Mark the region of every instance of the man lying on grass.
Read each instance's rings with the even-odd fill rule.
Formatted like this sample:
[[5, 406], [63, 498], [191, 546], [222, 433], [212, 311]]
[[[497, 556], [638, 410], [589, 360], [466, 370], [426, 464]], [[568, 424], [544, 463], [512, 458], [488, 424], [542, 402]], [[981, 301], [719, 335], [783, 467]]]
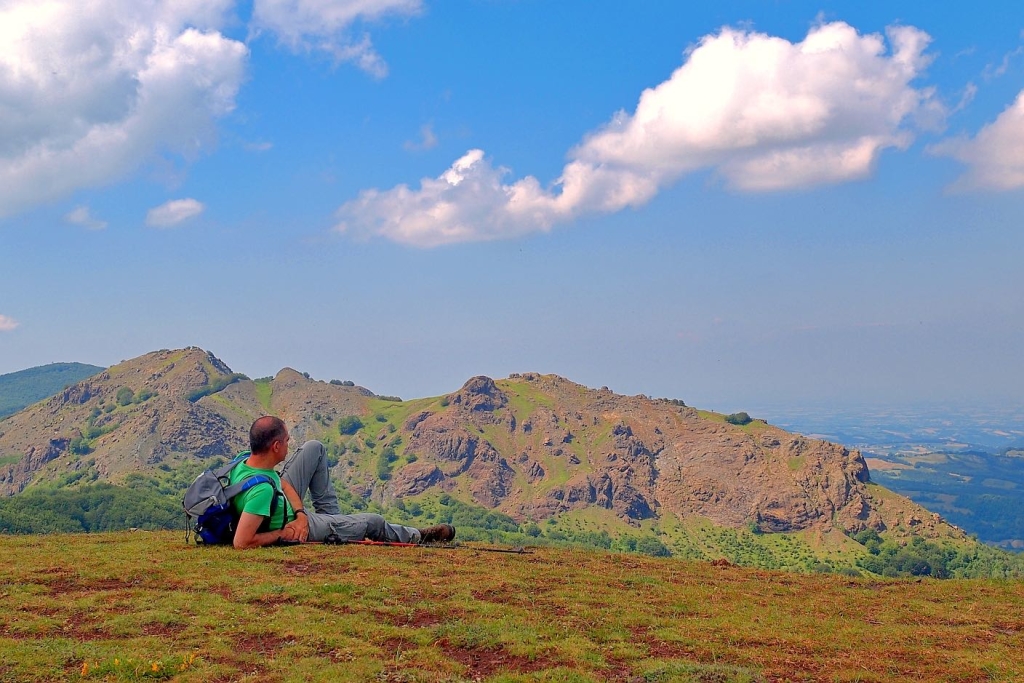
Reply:
[[[445, 524], [419, 529], [387, 523], [380, 515], [366, 513], [346, 515], [340, 513], [336, 492], [330, 479], [325, 448], [319, 441], [307, 441], [292, 455], [288, 457], [289, 433], [283, 421], [274, 416], [264, 416], [253, 422], [250, 431], [250, 456], [232, 469], [229, 476], [231, 485], [256, 474], [263, 474], [273, 480], [276, 490], [262, 483], [232, 498], [232, 504], [239, 518], [233, 541], [235, 549], [253, 548], [281, 542], [333, 541], [346, 542], [366, 540], [409, 543], [447, 542], [455, 538], [454, 526]], [[305, 511], [302, 501], [309, 490], [315, 512]], [[279, 476], [274, 468], [283, 462], [284, 466]]]

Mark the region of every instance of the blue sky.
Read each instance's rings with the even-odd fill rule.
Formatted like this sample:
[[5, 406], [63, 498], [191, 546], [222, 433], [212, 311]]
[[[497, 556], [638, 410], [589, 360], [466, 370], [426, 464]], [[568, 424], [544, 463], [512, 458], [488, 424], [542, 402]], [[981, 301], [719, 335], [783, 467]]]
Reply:
[[731, 2], [715, 3], [499, 0], [294, 0], [212, 0], [0, 1], [0, 374], [59, 360], [109, 365], [159, 348], [199, 345], [253, 378], [290, 366], [321, 379], [351, 379], [380, 393], [414, 397], [451, 392], [470, 376], [541, 370], [624, 393], [684, 398], [690, 405], [732, 411], [749, 407], [1020, 403], [1024, 378], [1024, 14], [1017, 3]]

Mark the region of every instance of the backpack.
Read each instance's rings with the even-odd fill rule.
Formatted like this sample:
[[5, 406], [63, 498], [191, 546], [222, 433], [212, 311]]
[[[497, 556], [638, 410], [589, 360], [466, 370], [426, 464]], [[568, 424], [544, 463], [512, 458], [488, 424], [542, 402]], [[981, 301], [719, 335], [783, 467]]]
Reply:
[[186, 544], [194, 530], [196, 543], [205, 545], [232, 544], [238, 517], [230, 502], [233, 498], [255, 486], [266, 483], [273, 487], [275, 493], [271, 505], [271, 516], [274, 513], [279, 495], [283, 497], [271, 478], [265, 475], [253, 475], [242, 481], [229, 486], [229, 474], [234, 467], [249, 457], [250, 452], [246, 451], [218, 469], [207, 469], [196, 478], [184, 494], [183, 505], [186, 515]]

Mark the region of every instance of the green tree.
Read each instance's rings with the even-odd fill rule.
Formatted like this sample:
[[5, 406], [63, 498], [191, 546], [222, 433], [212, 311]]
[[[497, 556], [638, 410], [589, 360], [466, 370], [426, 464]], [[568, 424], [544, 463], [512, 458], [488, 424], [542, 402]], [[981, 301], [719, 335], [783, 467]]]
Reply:
[[129, 387], [122, 387], [117, 391], [116, 398], [117, 405], [126, 406], [130, 404], [134, 401], [134, 393]]

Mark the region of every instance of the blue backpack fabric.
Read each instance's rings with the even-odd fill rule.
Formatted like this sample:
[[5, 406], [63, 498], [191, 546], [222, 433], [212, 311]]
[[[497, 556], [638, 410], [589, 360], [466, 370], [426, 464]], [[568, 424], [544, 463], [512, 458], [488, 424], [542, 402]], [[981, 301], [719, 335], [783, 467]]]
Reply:
[[206, 470], [199, 475], [184, 493], [183, 504], [186, 515], [186, 543], [194, 530], [196, 544], [208, 545], [232, 544], [239, 517], [230, 502], [234, 497], [260, 484], [270, 484], [275, 490], [271, 505], [271, 516], [276, 508], [278, 497], [283, 497], [271, 478], [265, 475], [254, 475], [229, 486], [229, 474], [234, 467], [250, 456], [248, 451], [240, 454], [233, 460], [219, 468]]

